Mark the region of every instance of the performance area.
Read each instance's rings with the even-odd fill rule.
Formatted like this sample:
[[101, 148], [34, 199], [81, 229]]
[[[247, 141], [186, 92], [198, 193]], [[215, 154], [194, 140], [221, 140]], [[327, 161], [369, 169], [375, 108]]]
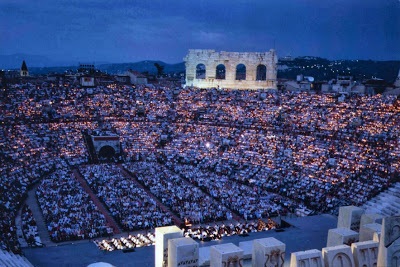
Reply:
[[[94, 262], [106, 262], [118, 267], [132, 266], [155, 267], [155, 246], [149, 246], [137, 248], [133, 253], [124, 253], [121, 251], [105, 252], [99, 250], [93, 242], [87, 241], [82, 241], [75, 244], [69, 244], [38, 249], [24, 249], [24, 253], [29, 260], [36, 266], [40, 266], [47, 267], [54, 266], [54, 262], [58, 262], [60, 266], [70, 266], [85, 267]], [[287, 218], [288, 222], [293, 225], [282, 232], [277, 232], [273, 230], [254, 233], [250, 233], [247, 237], [236, 236], [224, 237], [222, 240], [206, 242], [197, 241], [200, 248], [204, 248], [214, 245], [232, 243], [239, 245], [239, 242], [245, 242], [260, 238], [273, 237], [285, 243], [286, 245], [286, 252], [285, 261], [289, 262], [291, 252], [316, 248], [320, 249], [326, 245], [328, 230], [335, 227], [337, 223], [337, 218], [331, 215], [317, 215], [317, 216], [293, 218]], [[244, 266], [251, 266], [250, 261], [246, 261]]]

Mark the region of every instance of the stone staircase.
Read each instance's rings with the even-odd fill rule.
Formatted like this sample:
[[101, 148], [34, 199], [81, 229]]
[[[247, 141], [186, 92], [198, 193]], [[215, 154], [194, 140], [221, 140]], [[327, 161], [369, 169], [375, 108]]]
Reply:
[[375, 213], [380, 214], [386, 217], [391, 216], [400, 215], [400, 183], [397, 183], [385, 191], [381, 193], [374, 198], [365, 203], [363, 206], [367, 213]]
[[40, 207], [37, 201], [36, 196], [36, 191], [39, 185], [38, 183], [37, 185], [32, 188], [28, 193], [28, 196], [25, 203], [28, 205], [32, 212], [37, 225], [38, 230], [38, 234], [40, 238], [41, 243], [46, 246], [50, 245], [54, 244], [53, 243], [50, 238], [48, 230]]
[[22, 220], [21, 216], [22, 212], [22, 208], [20, 208], [15, 219], [16, 231], [19, 243], [22, 248], [28, 247], [28, 245], [24, 237], [23, 231], [22, 228]]
[[5, 267], [34, 267], [26, 258], [20, 255], [14, 254], [11, 252], [6, 251], [4, 250], [0, 250], [0, 266]]

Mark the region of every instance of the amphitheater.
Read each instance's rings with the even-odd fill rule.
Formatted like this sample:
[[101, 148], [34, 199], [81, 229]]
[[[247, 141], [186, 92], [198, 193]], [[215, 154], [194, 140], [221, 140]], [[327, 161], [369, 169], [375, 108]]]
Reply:
[[[224, 266], [273, 266], [399, 266], [400, 218], [399, 155], [400, 110], [399, 100], [393, 96], [353, 96], [341, 102], [332, 94], [277, 92], [276, 86], [275, 54], [271, 51], [251, 63], [244, 60], [257, 54], [229, 54], [192, 50], [187, 57], [196, 56], [187, 77], [187, 87], [177, 89], [177, 84], [167, 81], [152, 86], [138, 85], [134, 87], [116, 83], [99, 85], [89, 91], [68, 81], [52, 84], [39, 79], [14, 85], [3, 94], [0, 139], [1, 154], [0, 237], [0, 266], [85, 266], [97, 262], [106, 262], [116, 266]], [[214, 61], [211, 65], [205, 62], [204, 81], [197, 81], [195, 70], [203, 54]], [[246, 75], [242, 67], [234, 78], [234, 70], [241, 64], [245, 65]], [[225, 70], [217, 73], [216, 68], [223, 60]], [[226, 75], [226, 79], [213, 80], [214, 75]], [[239, 89], [233, 89], [239, 83], [249, 85]], [[222, 55], [234, 58], [229, 64]], [[241, 81], [231, 85], [225, 84], [237, 79]], [[223, 250], [230, 256], [220, 256]]]

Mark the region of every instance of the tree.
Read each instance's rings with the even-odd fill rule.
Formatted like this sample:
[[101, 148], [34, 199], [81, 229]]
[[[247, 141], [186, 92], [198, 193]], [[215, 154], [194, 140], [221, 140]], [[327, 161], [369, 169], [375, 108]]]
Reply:
[[163, 75], [163, 71], [165, 66], [163, 66], [158, 63], [154, 63], [154, 65], [157, 69], [157, 76], [161, 76]]

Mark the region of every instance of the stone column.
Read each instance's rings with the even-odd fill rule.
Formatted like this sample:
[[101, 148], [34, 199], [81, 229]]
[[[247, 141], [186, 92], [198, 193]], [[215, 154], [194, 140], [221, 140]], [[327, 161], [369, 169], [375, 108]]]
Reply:
[[370, 223], [372, 224], [367, 224], [363, 225], [360, 229], [360, 236], [359, 240], [360, 242], [363, 241], [373, 240], [374, 235], [376, 232], [379, 236], [381, 232], [382, 225], [377, 223]]
[[379, 243], [374, 241], [364, 241], [366, 242], [361, 242], [353, 243], [351, 246], [352, 253], [354, 258], [355, 264], [356, 267], [372, 267], [377, 266], [378, 249]]
[[335, 246], [344, 244], [351, 245], [351, 243], [358, 242], [359, 240], [359, 235], [358, 233], [347, 228], [333, 228], [335, 229], [330, 229], [328, 232], [327, 247]]
[[243, 250], [238, 247], [232, 243], [228, 243], [226, 244], [216, 245], [210, 247], [210, 267], [239, 267], [243, 266]]
[[182, 230], [176, 226], [166, 226], [164, 227], [159, 227], [155, 229], [155, 267], [167, 267], [168, 259], [168, 240], [170, 239], [179, 238], [183, 236], [183, 230]]
[[354, 231], [359, 231], [360, 225], [361, 217], [365, 212], [365, 210], [354, 206], [344, 206], [339, 208], [339, 212], [337, 228], [342, 228], [340, 227], [348, 228]]
[[393, 216], [391, 217], [387, 217], [383, 219], [382, 225], [381, 236], [379, 245], [378, 262], [378, 267], [384, 266], [388, 266], [399, 267], [400, 265], [400, 216]]
[[354, 267], [354, 259], [350, 247], [346, 245], [339, 245], [341, 246], [327, 247], [322, 249], [322, 253], [324, 262], [325, 263], [325, 267]]
[[313, 249], [311, 250], [303, 251], [299, 252], [295, 252], [291, 254], [290, 267], [323, 267], [322, 254], [321, 250]]
[[284, 264], [285, 253], [286, 245], [280, 241], [272, 237], [270, 238], [257, 239], [253, 241], [252, 267], [256, 267], [260, 266], [271, 267], [282, 267]]
[[183, 238], [168, 239], [168, 267], [194, 267], [199, 266], [199, 244], [195, 241], [190, 238], [181, 237]]

